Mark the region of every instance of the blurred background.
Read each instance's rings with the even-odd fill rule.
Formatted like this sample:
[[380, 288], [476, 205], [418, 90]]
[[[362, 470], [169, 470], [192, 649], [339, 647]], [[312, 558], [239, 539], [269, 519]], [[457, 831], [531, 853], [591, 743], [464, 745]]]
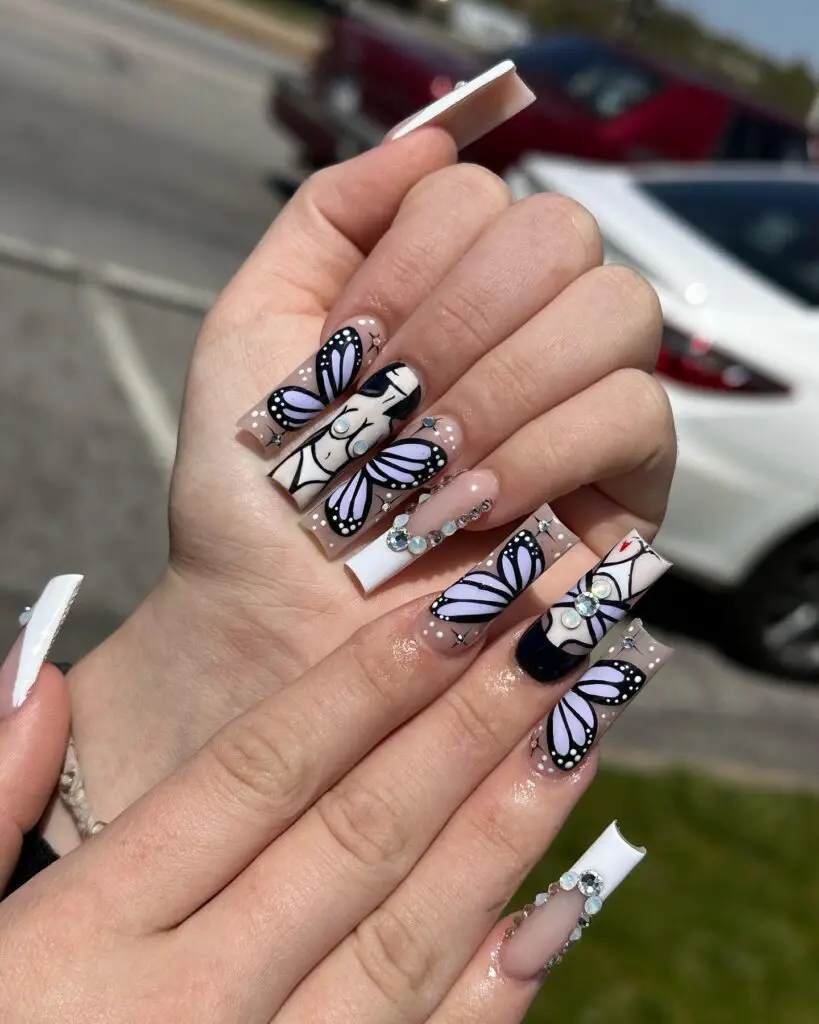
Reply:
[[225, 0], [0, 0], [0, 400], [3, 559], [0, 574], [0, 640], [10, 643], [16, 615], [53, 573], [83, 569], [87, 581], [60, 656], [77, 657], [115, 628], [154, 584], [167, 554], [165, 501], [186, 366], [204, 311], [307, 172], [366, 149], [402, 118], [503, 57], [512, 56], [539, 97], [537, 104], [464, 154], [505, 175], [517, 196], [548, 190], [572, 194], [598, 216], [609, 260], [637, 267], [658, 289], [667, 322], [658, 371], [679, 420], [680, 468], [660, 544], [678, 569], [640, 613], [679, 647], [678, 656], [610, 735], [602, 777], [522, 895], [533, 897], [618, 813], [627, 835], [651, 848], [645, 865], [547, 986], [530, 1020], [648, 1024], [751, 1022], [816, 1023], [819, 1003], [819, 890], [812, 880], [813, 849], [819, 834], [819, 313], [819, 174], [811, 164], [819, 143], [819, 48], [814, 0], [525, 0], [504, 4], [475, 0], [242, 2]]

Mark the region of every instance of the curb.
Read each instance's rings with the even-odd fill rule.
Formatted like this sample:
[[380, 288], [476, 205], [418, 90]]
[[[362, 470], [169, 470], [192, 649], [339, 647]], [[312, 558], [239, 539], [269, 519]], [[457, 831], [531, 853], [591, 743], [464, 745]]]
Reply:
[[320, 32], [293, 25], [274, 15], [235, 1], [225, 0], [149, 0], [150, 5], [182, 16], [211, 28], [277, 52], [284, 52], [304, 60], [311, 59], [322, 45]]

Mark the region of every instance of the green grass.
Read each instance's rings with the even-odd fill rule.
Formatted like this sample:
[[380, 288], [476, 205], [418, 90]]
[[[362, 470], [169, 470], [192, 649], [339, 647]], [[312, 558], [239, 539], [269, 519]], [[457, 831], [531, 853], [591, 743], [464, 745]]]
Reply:
[[819, 799], [811, 796], [738, 789], [693, 775], [645, 776], [609, 771], [602, 773], [547, 856], [527, 882], [513, 905], [525, 903], [560, 874], [615, 816], [627, 838], [648, 848], [648, 857], [616, 893], [580, 943], [550, 977], [526, 1021], [530, 1024], [814, 1024], [819, 1020], [819, 856]]
[[276, 16], [310, 28], [321, 25], [322, 17], [319, 7], [304, 0], [242, 0], [248, 2], [253, 6], [266, 10]]

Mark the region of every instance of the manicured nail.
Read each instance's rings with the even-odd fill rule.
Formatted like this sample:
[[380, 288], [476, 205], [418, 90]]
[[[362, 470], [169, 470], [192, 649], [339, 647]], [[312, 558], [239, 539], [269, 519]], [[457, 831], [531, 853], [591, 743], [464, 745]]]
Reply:
[[5, 717], [24, 703], [36, 680], [39, 672], [74, 600], [83, 579], [82, 575], [62, 575], [49, 581], [35, 605], [21, 617], [22, 630], [0, 670], [0, 717]]
[[399, 124], [389, 132], [385, 141], [393, 141], [404, 137], [421, 128], [433, 126], [443, 128], [453, 137], [459, 149], [465, 148], [523, 110], [536, 100], [535, 95], [520, 78], [512, 61], [506, 60], [470, 81], [457, 84], [453, 90]]
[[424, 494], [418, 504], [397, 516], [391, 529], [345, 562], [349, 570], [355, 575], [365, 592], [369, 593], [404, 569], [413, 562], [489, 512], [497, 499], [499, 483], [494, 473], [488, 470], [479, 470], [460, 474], [428, 496]]
[[372, 364], [386, 340], [386, 331], [382, 323], [371, 316], [353, 319], [324, 343], [315, 355], [306, 361], [279, 386], [259, 402], [237, 422], [237, 429], [247, 432], [259, 441], [264, 449], [281, 446], [287, 434], [300, 429], [312, 421], [335, 401], [347, 393], [362, 371]]
[[415, 371], [404, 363], [396, 362], [385, 366], [366, 380], [357, 393], [345, 401], [336, 413], [328, 417], [313, 434], [275, 467], [268, 475], [291, 495], [299, 508], [304, 508], [315, 499], [334, 478], [356, 460], [390, 436], [396, 428], [414, 413], [420, 404], [422, 392], [420, 380]]
[[632, 531], [591, 571], [581, 578], [575, 588], [559, 601], [524, 633], [518, 644], [516, 655], [519, 665], [534, 679], [541, 682], [550, 682], [561, 678], [578, 666], [589, 653], [615, 624], [625, 618], [631, 608], [665, 572], [671, 568], [671, 564], [654, 551], [636, 531]]
[[644, 627], [641, 620], [635, 619], [626, 629], [619, 642], [610, 646], [607, 651], [583, 676], [533, 732], [530, 747], [530, 755], [535, 770], [542, 775], [558, 775], [576, 769], [612, 726], [626, 707], [673, 656], [674, 649], [656, 641]]
[[621, 834], [614, 821], [577, 862], [530, 905], [519, 914], [505, 934], [495, 958], [499, 973], [511, 979], [525, 982], [543, 979], [581, 939], [585, 931], [602, 909], [606, 900], [642, 860], [646, 852], [644, 848], [633, 847]]
[[578, 539], [554, 514], [549, 505], [543, 505], [509, 538], [473, 569], [442, 593], [419, 619], [417, 629], [424, 640], [435, 649], [447, 652], [470, 646], [481, 638], [492, 621], [501, 614], [559, 558], [577, 543]]
[[337, 557], [369, 529], [387, 517], [394, 508], [432, 479], [448, 472], [458, 458], [462, 446], [463, 432], [458, 422], [449, 417], [428, 415], [410, 425], [397, 440], [389, 445], [336, 488], [304, 516], [299, 525], [315, 536], [329, 557]]

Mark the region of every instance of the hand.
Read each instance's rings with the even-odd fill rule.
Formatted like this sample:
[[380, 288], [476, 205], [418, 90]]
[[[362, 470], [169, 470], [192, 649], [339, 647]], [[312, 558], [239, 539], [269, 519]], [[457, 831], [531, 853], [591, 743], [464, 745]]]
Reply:
[[[0, 904], [0, 1019], [35, 1024], [90, 1022], [157, 1024], [301, 1024], [305, 1021], [368, 1024], [471, 1024], [514, 1024], [538, 988], [541, 967], [564, 947], [584, 907], [575, 893], [554, 900], [501, 949], [490, 974], [490, 953], [506, 926], [493, 931], [498, 913], [549, 843], [594, 775], [597, 753], [590, 747], [569, 773], [533, 765], [528, 731], [538, 719], [570, 699], [571, 678], [554, 687], [538, 686], [514, 665], [517, 630], [489, 647], [443, 652], [420, 639], [428, 612], [422, 599], [361, 627], [351, 640], [291, 685], [222, 729], [195, 757], [84, 845]], [[599, 853], [593, 863], [611, 892], [617, 880]], [[631, 627], [643, 652], [654, 651], [652, 639]], [[618, 707], [600, 721], [598, 738], [622, 709]], [[631, 850], [630, 868], [641, 855]]]
[[[588, 212], [561, 196], [540, 196], [512, 206], [505, 184], [481, 168], [451, 165], [455, 155], [448, 137], [431, 129], [314, 176], [288, 205], [209, 315], [196, 348], [188, 383], [171, 505], [171, 560], [163, 582], [119, 633], [74, 672], [75, 732], [97, 813], [108, 820], [196, 749], [218, 726], [265, 695], [280, 690], [374, 616], [439, 585], [489, 552], [495, 539], [468, 532], [367, 602], [338, 563], [326, 562], [296, 523], [291, 503], [265, 478], [272, 465], [236, 438], [233, 422], [345, 324], [369, 316], [382, 323], [384, 348], [367, 372], [400, 359], [420, 373], [426, 391], [418, 413], [445, 414], [462, 425], [461, 465], [488, 468], [498, 481], [497, 501], [479, 528], [507, 524], [557, 496], [559, 512], [592, 549], [580, 548], [561, 576], [532, 591], [532, 601], [548, 604], [634, 524], [650, 536], [661, 522], [674, 460], [673, 426], [664, 393], [651, 377], [662, 321], [655, 295], [638, 276], [622, 268], [598, 268], [602, 244]], [[520, 604], [518, 617], [535, 605]]]

